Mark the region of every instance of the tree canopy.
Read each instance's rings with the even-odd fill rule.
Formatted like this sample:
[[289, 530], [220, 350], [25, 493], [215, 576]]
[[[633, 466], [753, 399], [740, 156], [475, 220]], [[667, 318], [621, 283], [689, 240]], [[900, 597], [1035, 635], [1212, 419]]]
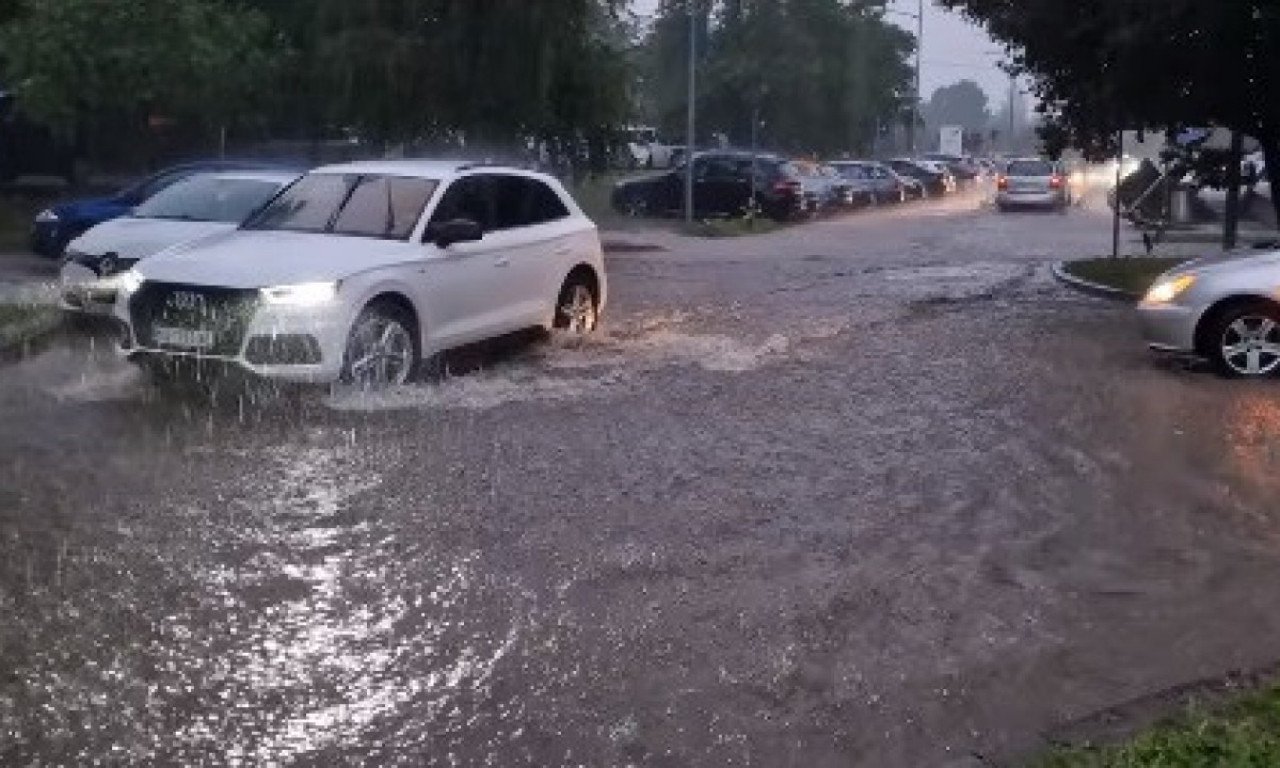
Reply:
[[925, 120], [932, 126], [951, 125], [961, 126], [967, 131], [982, 132], [986, 130], [992, 118], [988, 108], [989, 99], [985, 92], [976, 82], [966, 79], [950, 85], [941, 87], [936, 90], [923, 108]]
[[[899, 122], [910, 103], [912, 72], [907, 60], [914, 48], [914, 37], [883, 20], [883, 2], [850, 3], [839, 0], [727, 0], [698, 4], [700, 137], [719, 132], [743, 147], [751, 138], [752, 115], [759, 112], [762, 141], [777, 148], [808, 152], [852, 151], [868, 147], [878, 127]], [[664, 0], [646, 46], [650, 58], [644, 73], [647, 88], [653, 95], [654, 120], [669, 131], [681, 136], [686, 99], [687, 1]]]

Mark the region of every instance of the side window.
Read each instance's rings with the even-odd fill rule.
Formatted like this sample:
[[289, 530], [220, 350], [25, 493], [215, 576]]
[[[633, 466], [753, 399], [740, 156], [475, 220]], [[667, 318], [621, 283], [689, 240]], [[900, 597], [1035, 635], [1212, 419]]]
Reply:
[[522, 176], [497, 175], [492, 177], [495, 221], [494, 228], [500, 230], [541, 224], [567, 217], [570, 213], [558, 196], [542, 182]]
[[533, 179], [525, 179], [531, 191], [530, 204], [529, 223], [535, 225], [564, 219], [570, 217], [570, 212], [561, 199], [546, 183]]
[[468, 176], [457, 180], [446, 190], [432, 217], [432, 223], [440, 223], [460, 219], [469, 219], [478, 222], [484, 231], [493, 231], [494, 225], [490, 195], [487, 190], [488, 185], [486, 176]]

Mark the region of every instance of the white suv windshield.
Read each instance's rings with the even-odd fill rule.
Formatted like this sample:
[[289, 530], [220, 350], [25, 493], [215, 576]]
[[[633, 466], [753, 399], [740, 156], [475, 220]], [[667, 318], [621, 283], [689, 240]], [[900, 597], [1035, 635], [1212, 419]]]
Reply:
[[159, 193], [136, 208], [133, 213], [134, 217], [140, 218], [211, 222], [239, 223], [265, 203], [277, 192], [281, 185], [270, 180], [224, 178], [212, 176], [196, 176], [177, 183]]
[[334, 174], [310, 174], [287, 190], [245, 225], [245, 229], [308, 232], [402, 240], [407, 240], [438, 184], [436, 180], [385, 175]]

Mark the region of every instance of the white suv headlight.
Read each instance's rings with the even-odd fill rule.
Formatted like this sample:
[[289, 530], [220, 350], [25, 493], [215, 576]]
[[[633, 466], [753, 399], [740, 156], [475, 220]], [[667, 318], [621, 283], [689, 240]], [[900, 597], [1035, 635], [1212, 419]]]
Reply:
[[131, 269], [114, 277], [117, 287], [126, 295], [130, 295], [136, 292], [142, 285], [145, 281], [144, 277], [134, 269]]
[[295, 306], [312, 306], [327, 303], [336, 298], [338, 290], [338, 282], [318, 282], [265, 288], [260, 290], [260, 295], [265, 303], [274, 305]]
[[1196, 279], [1193, 275], [1182, 275], [1162, 280], [1152, 287], [1144, 299], [1144, 303], [1151, 304], [1168, 304], [1175, 300], [1195, 283]]

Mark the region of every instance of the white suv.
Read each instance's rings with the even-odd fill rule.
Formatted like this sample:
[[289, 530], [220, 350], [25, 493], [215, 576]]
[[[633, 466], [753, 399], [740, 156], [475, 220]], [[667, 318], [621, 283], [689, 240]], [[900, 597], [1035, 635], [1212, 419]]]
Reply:
[[165, 251], [125, 273], [115, 315], [126, 325], [124, 351], [149, 369], [178, 357], [236, 365], [260, 376], [298, 382], [347, 382], [372, 389], [403, 384], [436, 360], [443, 350], [531, 327], [586, 333], [594, 330], [606, 297], [606, 282], [599, 232], [555, 178], [514, 168], [460, 163], [405, 160], [355, 163], [320, 168], [299, 179], [236, 231]]

